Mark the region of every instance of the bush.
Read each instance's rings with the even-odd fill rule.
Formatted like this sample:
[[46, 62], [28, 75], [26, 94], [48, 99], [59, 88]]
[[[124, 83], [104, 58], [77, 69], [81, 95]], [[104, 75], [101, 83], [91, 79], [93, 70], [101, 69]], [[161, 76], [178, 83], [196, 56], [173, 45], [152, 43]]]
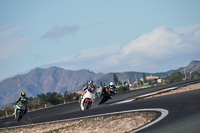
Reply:
[[43, 94], [38, 94], [38, 98], [41, 100], [41, 104], [50, 104], [55, 105], [63, 102], [63, 96], [62, 95], [55, 92], [51, 93], [50, 91], [49, 93]]
[[170, 83], [174, 83], [182, 81], [182, 73], [178, 71], [176, 71], [170, 74]]
[[127, 86], [120, 86], [115, 90], [118, 92], [128, 91], [129, 89], [129, 87]]
[[5, 115], [5, 111], [4, 110], [0, 110], [0, 117], [4, 117]]
[[14, 110], [14, 106], [13, 108], [14, 104], [9, 104], [4, 107], [5, 108], [0, 109], [0, 117], [5, 117], [6, 116], [6, 112], [8, 116], [13, 114]]

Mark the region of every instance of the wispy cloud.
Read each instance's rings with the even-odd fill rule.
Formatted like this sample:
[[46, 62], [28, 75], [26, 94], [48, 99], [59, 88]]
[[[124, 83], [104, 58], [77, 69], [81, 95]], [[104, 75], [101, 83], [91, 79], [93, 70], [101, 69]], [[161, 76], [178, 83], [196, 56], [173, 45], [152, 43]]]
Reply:
[[79, 26], [75, 25], [73, 26], [55, 26], [49, 31], [42, 36], [41, 39], [56, 40], [66, 35], [68, 35], [75, 34], [80, 28]]
[[200, 28], [200, 23], [198, 23], [196, 24], [182, 27], [178, 27], [174, 29], [176, 32], [185, 34], [190, 33], [191, 33], [195, 30], [199, 28]]
[[94, 70], [95, 65], [100, 61], [101, 61], [107, 57], [111, 55], [117, 53], [115, 52], [119, 51], [120, 47], [119, 45], [110, 45], [110, 46], [94, 48], [83, 51], [79, 53], [76, 53], [70, 56], [60, 58], [60, 59], [53, 61], [44, 66], [45, 67], [53, 66], [53, 65], [62, 67], [64, 68], [73, 70], [78, 69], [88, 69], [92, 67], [91, 71], [92, 70]]
[[83, 68], [92, 70], [98, 72], [103, 72], [124, 71], [139, 71], [154, 72], [163, 71], [179, 67], [186, 63], [190, 63], [188, 62], [195, 59], [200, 60], [200, 53], [199, 55], [200, 48], [200, 29], [198, 27], [191, 32], [186, 34], [176, 32], [172, 29], [168, 29], [164, 27], [158, 27], [151, 32], [142, 35], [137, 38], [129, 43], [122, 46], [121, 47], [113, 45], [102, 48], [97, 48], [82, 52], [75, 55], [69, 56], [58, 60], [53, 64], [55, 65], [63, 67], [67, 69], [79, 69]]
[[119, 50], [120, 46], [116, 45], [109, 45], [111, 46], [101, 47], [93, 48], [83, 51], [79, 53], [77, 53], [73, 55], [65, 57], [63, 57], [55, 61], [51, 62], [52, 63], [63, 63], [73, 61], [78, 61], [86, 59], [87, 61], [90, 58], [95, 60], [95, 59], [104, 56], [102, 57], [106, 56], [111, 55], [115, 53]]
[[27, 40], [25, 36], [18, 35], [14, 35], [14, 33], [15, 33], [21, 28], [18, 26], [10, 26], [12, 27], [7, 26], [4, 26], [0, 27], [0, 54], [1, 52], [0, 57], [0, 59], [6, 59], [14, 56], [22, 49], [24, 45], [26, 40]]

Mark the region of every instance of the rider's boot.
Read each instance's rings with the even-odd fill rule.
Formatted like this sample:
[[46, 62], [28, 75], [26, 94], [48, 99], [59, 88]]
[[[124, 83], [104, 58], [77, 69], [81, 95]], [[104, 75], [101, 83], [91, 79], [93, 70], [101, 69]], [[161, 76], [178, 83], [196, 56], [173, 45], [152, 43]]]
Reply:
[[13, 115], [15, 115], [16, 111], [15, 106], [14, 104], [14, 111]]

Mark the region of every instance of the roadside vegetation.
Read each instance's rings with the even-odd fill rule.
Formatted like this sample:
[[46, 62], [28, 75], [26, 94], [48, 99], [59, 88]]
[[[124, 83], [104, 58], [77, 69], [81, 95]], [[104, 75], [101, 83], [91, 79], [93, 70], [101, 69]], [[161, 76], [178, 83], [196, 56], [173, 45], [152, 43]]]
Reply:
[[176, 71], [172, 72], [169, 76], [163, 77], [158, 77], [162, 80], [159, 84], [157, 81], [157, 79], [155, 80], [148, 80], [147, 81], [146, 76], [147, 75], [143, 74], [143, 81], [140, 80], [142, 79], [138, 79], [137, 82], [137, 84], [134, 84], [133, 88], [139, 89], [140, 88], [146, 88], [154, 86], [164, 85], [174, 83], [180, 82], [186, 80], [190, 80], [199, 79], [200, 77], [200, 71], [196, 72], [192, 72], [186, 73], [185, 74], [180, 72], [181, 71]]
[[196, 72], [192, 72], [183, 74], [181, 72], [177, 71], [173, 72], [170, 74], [171, 75], [166, 78], [169, 80], [169, 83], [174, 83], [179, 82], [183, 80], [191, 80], [200, 78], [200, 71]]
[[[69, 93], [65, 92], [64, 95], [62, 95], [56, 92], [51, 93], [50, 91], [49, 93], [43, 94], [38, 94], [37, 97], [33, 98], [34, 97], [29, 97], [29, 111], [30, 111], [34, 110], [48, 107], [54, 105], [70, 102], [77, 100], [78, 100], [79, 97], [77, 93]], [[14, 103], [12, 104], [10, 104], [6, 106], [2, 109], [0, 111], [0, 117], [8, 116], [13, 114], [14, 110]]]

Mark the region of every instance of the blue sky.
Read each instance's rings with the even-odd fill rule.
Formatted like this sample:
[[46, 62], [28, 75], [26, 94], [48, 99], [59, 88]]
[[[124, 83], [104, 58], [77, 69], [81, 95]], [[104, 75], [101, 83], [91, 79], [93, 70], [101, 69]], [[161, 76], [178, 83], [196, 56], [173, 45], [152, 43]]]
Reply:
[[89, 0], [80, 1], [74, 0], [20, 0], [16, 1], [10, 0], [1, 0], [0, 5], [0, 80], [22, 73], [27, 72], [36, 67], [47, 68], [52, 66], [56, 66], [71, 70], [86, 69], [96, 72], [101, 72], [105, 73], [110, 72], [138, 71], [147, 72], [158, 72], [165, 71], [187, 65], [192, 60], [200, 60], [200, 0], [128, 0], [124, 1], [120, 0], [103, 0], [99, 1]]

